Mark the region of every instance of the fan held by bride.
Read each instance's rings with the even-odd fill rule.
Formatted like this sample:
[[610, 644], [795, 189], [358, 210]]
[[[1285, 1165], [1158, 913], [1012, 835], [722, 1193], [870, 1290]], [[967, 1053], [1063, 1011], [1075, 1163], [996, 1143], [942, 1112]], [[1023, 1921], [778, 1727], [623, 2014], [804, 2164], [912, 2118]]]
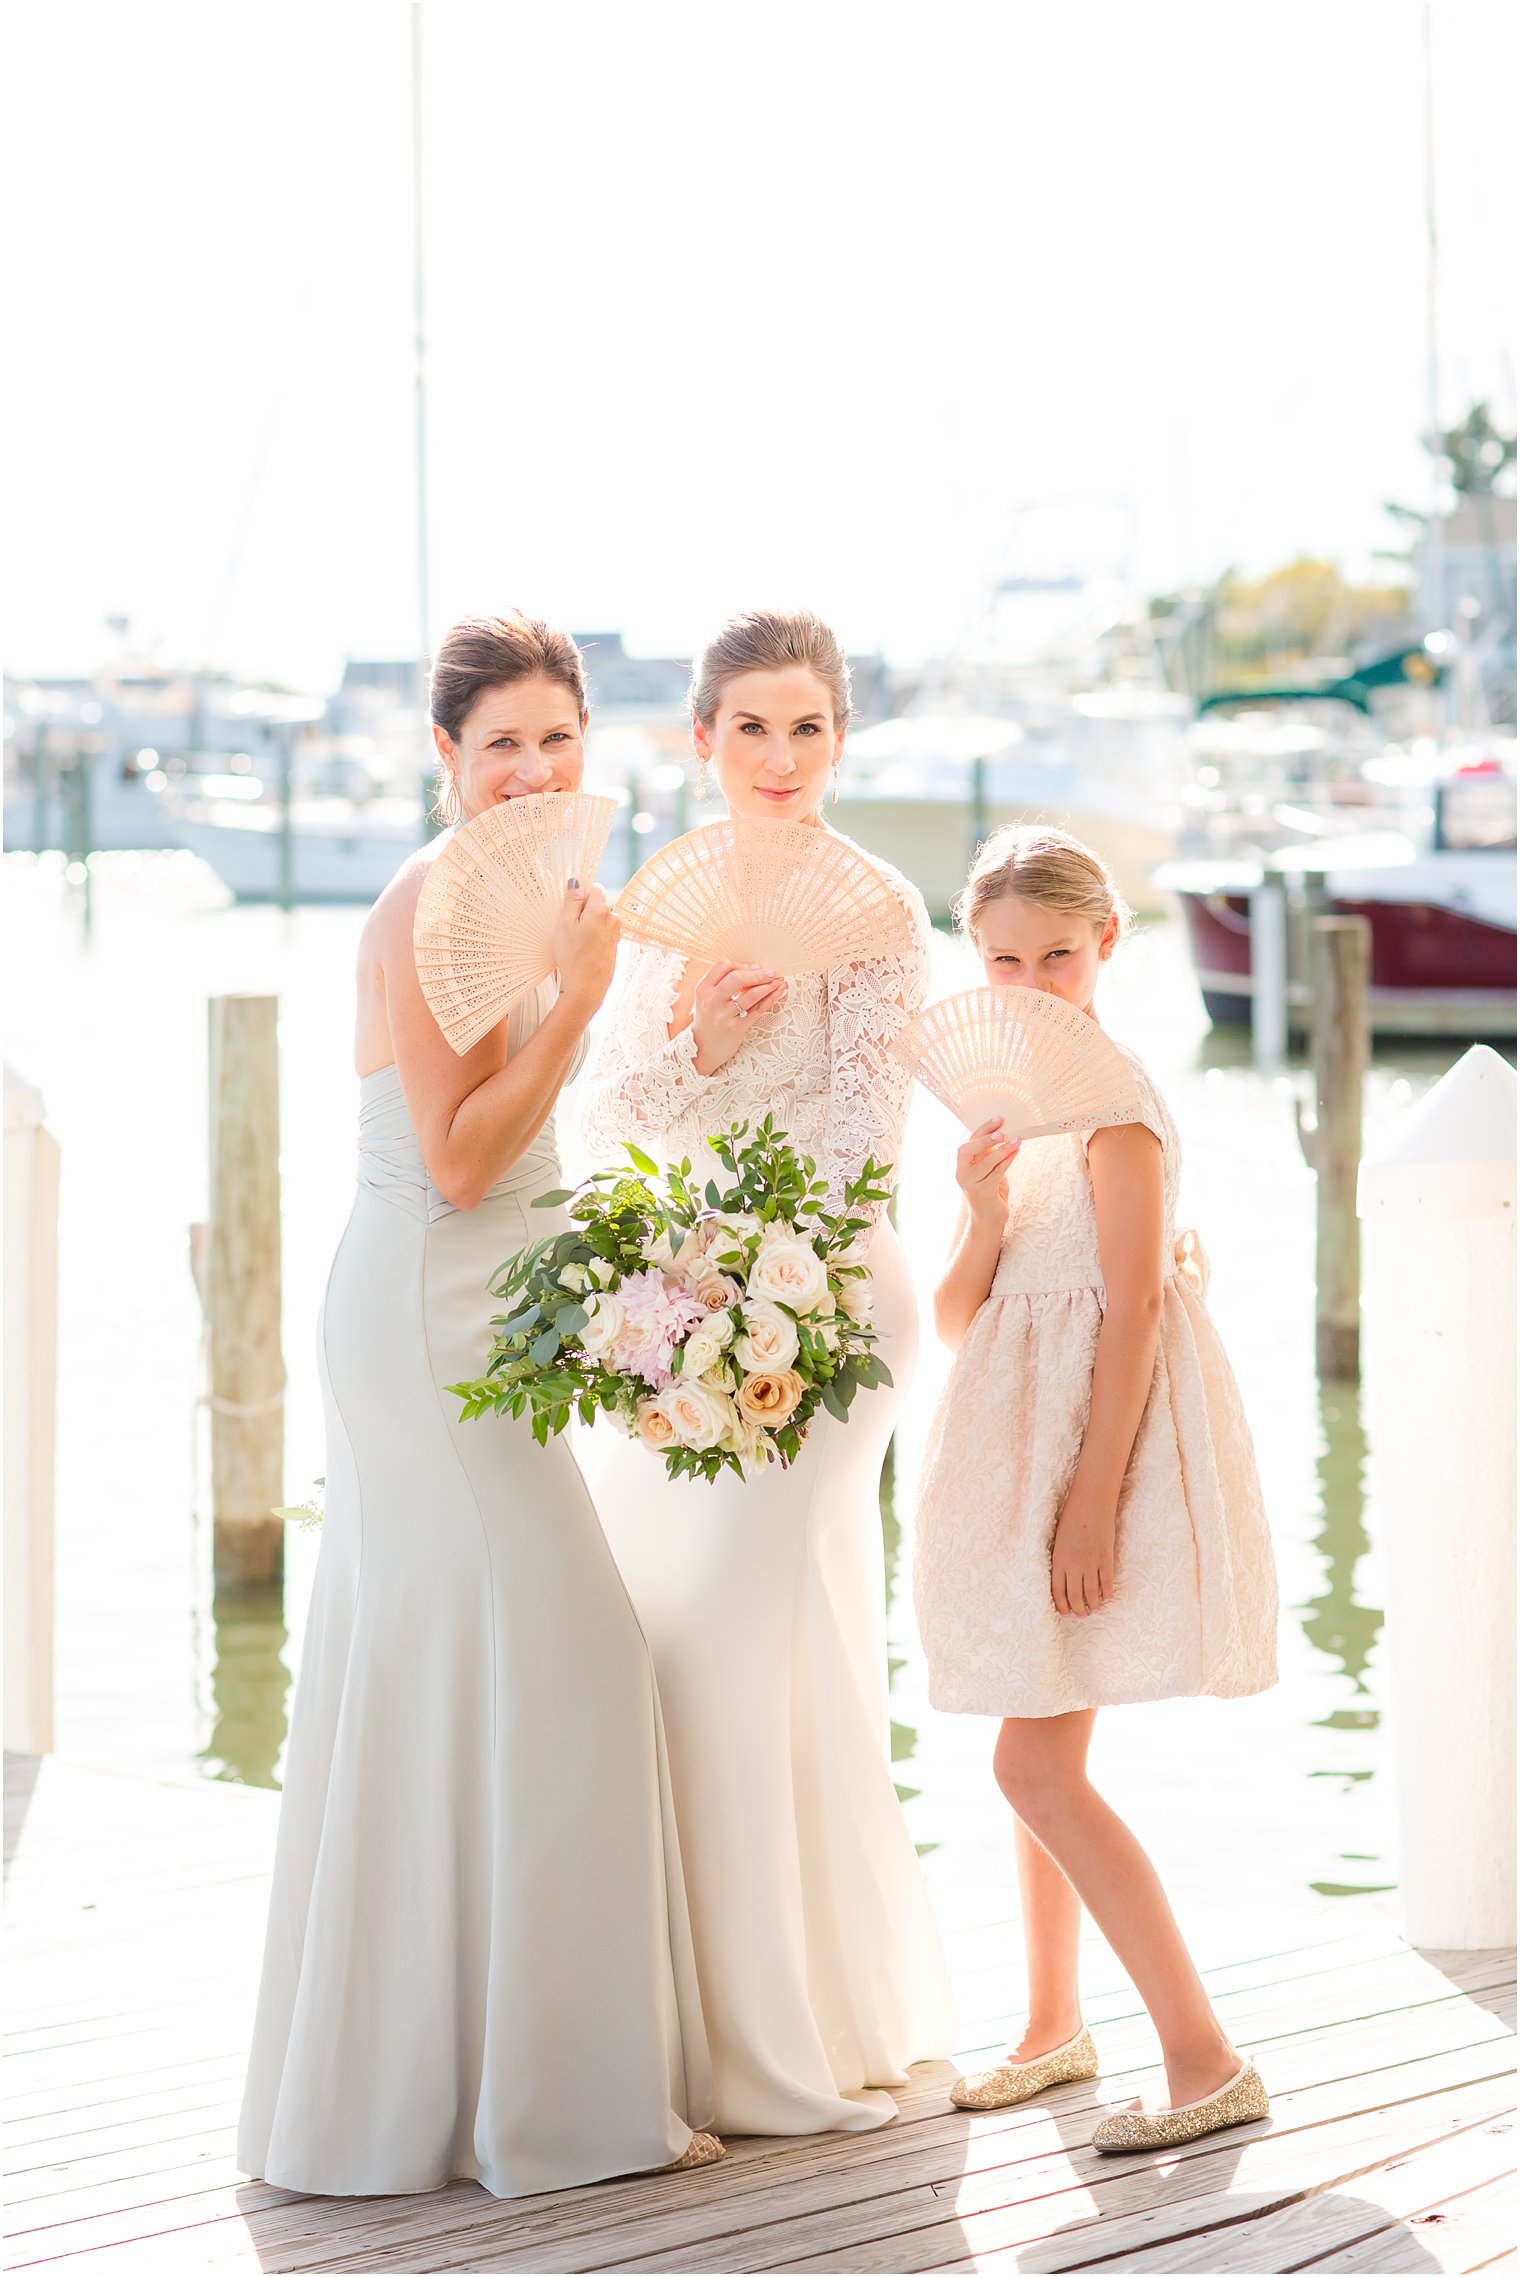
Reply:
[[1054, 994], [1018, 985], [970, 989], [927, 1008], [908, 1028], [899, 1047], [918, 1079], [971, 1129], [1001, 1115], [1006, 1138], [1017, 1141], [1131, 1122], [1141, 1113], [1138, 1086], [1123, 1054], [1092, 1017]]
[[731, 818], [687, 833], [658, 850], [629, 881], [615, 905], [625, 937], [682, 952], [690, 960], [762, 965], [781, 975], [795, 975], [889, 955], [912, 947], [913, 933], [908, 912], [875, 866], [851, 844], [822, 826]]
[[462, 1056], [554, 970], [554, 934], [570, 877], [591, 885], [604, 852], [616, 809], [612, 800], [576, 793], [528, 795], [498, 804], [459, 828], [432, 865], [417, 902], [413, 940], [418, 977], [430, 1008], [454, 1051]]

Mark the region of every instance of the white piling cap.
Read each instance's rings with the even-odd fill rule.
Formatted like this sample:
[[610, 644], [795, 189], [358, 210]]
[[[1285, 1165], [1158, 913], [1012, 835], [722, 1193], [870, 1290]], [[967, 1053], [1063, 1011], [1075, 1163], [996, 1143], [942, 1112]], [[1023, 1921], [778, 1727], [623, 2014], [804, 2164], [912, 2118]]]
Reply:
[[1458, 1219], [1516, 1216], [1517, 1075], [1514, 1069], [1490, 1046], [1473, 1045], [1418, 1104], [1399, 1117], [1360, 1168], [1357, 1212], [1363, 1219], [1428, 1217]]
[[3, 1068], [4, 1130], [22, 1130], [39, 1127], [45, 1123], [45, 1109], [41, 1091], [6, 1061]]

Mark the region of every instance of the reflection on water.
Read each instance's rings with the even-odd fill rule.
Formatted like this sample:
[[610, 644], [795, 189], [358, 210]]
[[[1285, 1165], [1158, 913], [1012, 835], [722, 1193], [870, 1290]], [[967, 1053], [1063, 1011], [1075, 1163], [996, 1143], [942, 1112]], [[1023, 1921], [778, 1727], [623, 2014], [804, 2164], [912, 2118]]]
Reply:
[[[1314, 1545], [1324, 1562], [1324, 1588], [1298, 1608], [1301, 1625], [1309, 1644], [1333, 1663], [1349, 1685], [1350, 1699], [1314, 1721], [1316, 1728], [1339, 1733], [1369, 1732], [1378, 1726], [1381, 1713], [1370, 1697], [1367, 1670], [1383, 1624], [1383, 1610], [1358, 1600], [1357, 1571], [1371, 1548], [1364, 1518], [1367, 1450], [1358, 1385], [1328, 1380], [1317, 1389], [1320, 1448], [1317, 1464], [1320, 1524]], [[1309, 1887], [1323, 1897], [1358, 1896], [1393, 1887], [1390, 1881], [1364, 1878], [1314, 1880]], [[1312, 1778], [1338, 1781], [1348, 1796], [1373, 1779], [1372, 1767], [1344, 1761], [1309, 1772]], [[1341, 1865], [1385, 1867], [1387, 1862], [1376, 1853], [1347, 1850], [1338, 1853]]]
[[[1325, 1562], [1325, 1588], [1301, 1609], [1301, 1624], [1311, 1645], [1334, 1660], [1360, 1696], [1368, 1693], [1365, 1672], [1383, 1621], [1382, 1609], [1359, 1604], [1355, 1592], [1357, 1567], [1370, 1548], [1364, 1520], [1364, 1478], [1367, 1450], [1361, 1417], [1359, 1387], [1342, 1382], [1328, 1382], [1319, 1387], [1321, 1450], [1317, 1464], [1322, 1524], [1315, 1543]], [[1336, 1728], [1353, 1728], [1377, 1723], [1376, 1708], [1338, 1710]]]
[[265, 1589], [215, 1593], [212, 1604], [211, 1733], [198, 1758], [208, 1777], [263, 1787], [276, 1786], [275, 1770], [286, 1740], [289, 1673], [282, 1656], [288, 1640], [281, 1584]]

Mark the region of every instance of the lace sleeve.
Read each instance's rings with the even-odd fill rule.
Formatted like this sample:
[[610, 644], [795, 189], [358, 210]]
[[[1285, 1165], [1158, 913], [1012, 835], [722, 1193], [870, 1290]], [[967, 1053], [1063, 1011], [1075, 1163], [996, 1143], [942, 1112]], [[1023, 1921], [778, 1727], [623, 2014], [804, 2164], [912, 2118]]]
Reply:
[[594, 1161], [608, 1164], [629, 1141], [668, 1160], [689, 1149], [694, 1115], [704, 1127], [723, 1128], [729, 1119], [725, 1070], [706, 1078], [695, 1068], [695, 1039], [690, 1023], [673, 1039], [667, 1033], [683, 969], [682, 955], [642, 945], [635, 947], [609, 1022], [588, 1075], [580, 1105], [579, 1119], [581, 1139]]
[[818, 1168], [829, 1180], [829, 1207], [842, 1207], [844, 1186], [858, 1174], [867, 1155], [892, 1168], [894, 1182], [912, 1082], [911, 1072], [892, 1047], [926, 1000], [928, 976], [929, 921], [921, 894], [907, 880], [888, 870], [887, 879], [909, 916], [913, 930], [913, 944], [901, 953], [831, 970], [828, 979], [830, 1106], [827, 1141]]

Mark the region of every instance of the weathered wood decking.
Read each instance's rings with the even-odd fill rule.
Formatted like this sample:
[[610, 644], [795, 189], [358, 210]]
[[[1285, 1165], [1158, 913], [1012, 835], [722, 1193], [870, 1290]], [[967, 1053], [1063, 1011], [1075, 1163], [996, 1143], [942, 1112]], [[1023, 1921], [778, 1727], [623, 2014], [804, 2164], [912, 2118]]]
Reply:
[[[1105, 2069], [1097, 2089], [1073, 2086], [1016, 2111], [971, 2117], [948, 2106], [949, 2067], [921, 2067], [901, 2099], [902, 2124], [864, 2137], [735, 2141], [721, 2167], [500, 2204], [472, 2184], [409, 2200], [313, 2200], [242, 2180], [231, 2156], [276, 1808], [274, 1795], [209, 1785], [175, 1786], [22, 1758], [8, 1763], [6, 1838], [10, 1908], [9, 2267], [172, 2277], [181, 2271], [750, 2270], [1472, 2271], [1513, 2267], [1513, 1954], [1415, 1954], [1384, 1927], [1345, 1928], [1332, 1910], [1265, 1936], [1243, 1911], [1240, 1949], [1206, 1972], [1232, 2032], [1256, 2053], [1275, 2097], [1271, 2120], [1161, 2158], [1098, 2159], [1086, 2146], [1096, 2103], [1129, 2093], [1154, 2047], [1133, 1995], [1111, 1971], [1089, 2008]], [[1016, 1935], [990, 1912], [953, 1935], [962, 2018], [972, 2044], [996, 2046], [1017, 1993]]]

